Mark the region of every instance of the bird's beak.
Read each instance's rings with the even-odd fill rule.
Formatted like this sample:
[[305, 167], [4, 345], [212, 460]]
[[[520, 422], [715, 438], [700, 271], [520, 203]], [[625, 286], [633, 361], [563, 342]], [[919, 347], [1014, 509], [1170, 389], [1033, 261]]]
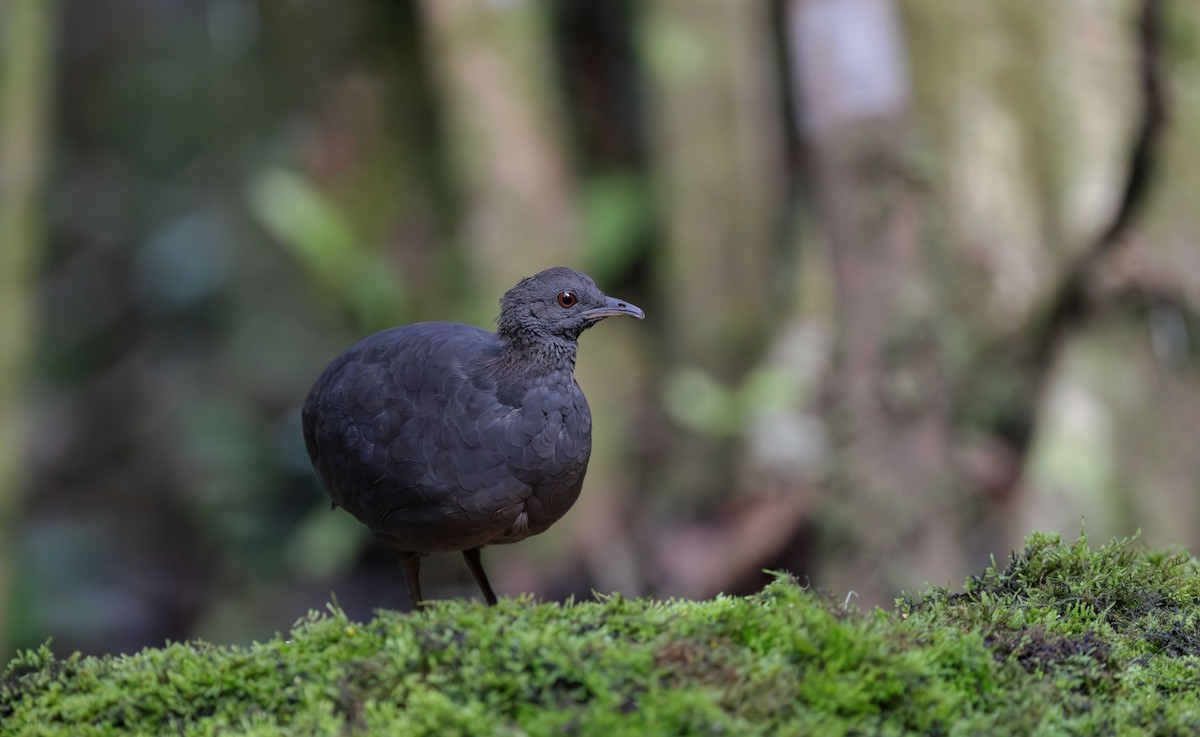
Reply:
[[595, 322], [607, 317], [616, 316], [628, 316], [643, 320], [645, 316], [643, 310], [630, 303], [607, 296], [605, 306], [586, 310], [582, 313], [583, 317], [591, 322]]

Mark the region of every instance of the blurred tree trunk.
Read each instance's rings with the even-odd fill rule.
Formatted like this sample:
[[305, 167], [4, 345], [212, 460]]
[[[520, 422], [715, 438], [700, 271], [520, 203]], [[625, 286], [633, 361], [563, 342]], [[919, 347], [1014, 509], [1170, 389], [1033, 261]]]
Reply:
[[[1107, 82], [1098, 88], [1107, 112], [1136, 109], [1131, 141], [1097, 153], [1095, 130], [1079, 119], [1063, 121], [1050, 54], [1079, 32], [1077, 16], [1049, 14], [1037, 3], [957, 6], [911, 1], [908, 20], [921, 48], [916, 57], [926, 83], [924, 109], [949, 164], [938, 185], [960, 253], [938, 249], [938, 233], [917, 219], [927, 209], [917, 150], [908, 133], [910, 94], [895, 0], [791, 0], [789, 26], [800, 133], [808, 143], [812, 178], [830, 243], [838, 306], [838, 369], [830, 382], [831, 420], [840, 450], [832, 485], [846, 502], [834, 513], [819, 583], [836, 590], [856, 589], [868, 604], [884, 603], [899, 590], [925, 583], [957, 585], [973, 555], [1002, 553], [1028, 530], [1028, 519], [1014, 528], [1013, 501], [1043, 417], [1048, 379], [1056, 372], [1059, 356], [1085, 321], [1109, 303], [1096, 287], [1105, 262], [1123, 243], [1146, 197], [1165, 116], [1162, 74], [1163, 0], [1141, 0], [1135, 34], [1137, 103], [1130, 104]], [[992, 58], [995, 42], [929, 39], [972, 24], [946, 14], [999, 14], [1000, 23], [984, 23], [1011, 47], [1035, 41], [1024, 56]], [[1097, 180], [1110, 187], [1112, 199], [1078, 196]], [[1072, 234], [1070, 204], [1090, 206]], [[1124, 156], [1125, 172], [1112, 176], [1112, 162]], [[963, 85], [964, 68], [983, 80]], [[1109, 170], [1081, 175], [1098, 160]], [[986, 280], [963, 264], [982, 264]], [[954, 281], [938, 277], [956, 265]]]
[[897, 589], [959, 582], [964, 564], [950, 450], [950, 405], [935, 327], [938, 306], [928, 278], [929, 264], [922, 249], [917, 202], [907, 171], [909, 83], [898, 15], [891, 0], [792, 0], [788, 19], [800, 133], [809, 146], [813, 186], [831, 250], [838, 315], [837, 371], [831, 378], [832, 426], [840, 442], [833, 485], [840, 500], [837, 514], [851, 517], [835, 521], [820, 580], [822, 586], [859, 592], [864, 604], [885, 604]]
[[[783, 143], [770, 43], [768, 7], [754, 3], [730, 3], [717, 0], [664, 0], [651, 4], [645, 14], [643, 48], [648, 64], [654, 148], [667, 242], [659, 276], [665, 293], [673, 295], [666, 307], [675, 352], [683, 361], [696, 362], [728, 381], [755, 364], [771, 325], [770, 285], [774, 277], [774, 247], [784, 174]], [[702, 312], [714, 316], [706, 321], [691, 319]]]
[[[474, 276], [474, 284], [492, 291], [510, 288], [517, 280], [549, 266], [571, 261], [578, 249], [579, 233], [562, 133], [556, 126], [559, 107], [551, 75], [553, 54], [545, 8], [536, 3], [496, 3], [483, 0], [426, 0], [422, 6], [428, 21], [433, 68], [448, 123], [446, 145], [457, 168], [463, 202], [461, 244], [463, 266]], [[494, 316], [493, 306], [483, 320]]]
[[[644, 6], [640, 47], [646, 65], [651, 124], [651, 155], [665, 239], [657, 269], [658, 292], [670, 297], [659, 302], [654, 317], [670, 358], [662, 363], [701, 368], [729, 388], [757, 363], [779, 315], [771, 299], [777, 275], [775, 260], [779, 215], [784, 197], [785, 153], [767, 5], [716, 0], [659, 0]], [[732, 442], [696, 435], [674, 437], [678, 461], [656, 487], [674, 498], [711, 499], [728, 494], [733, 485]]]
[[[981, 505], [968, 536], [976, 553], [997, 552], [1018, 546], [1031, 527], [1052, 524], [1021, 490], [1037, 443], [1044, 443], [1048, 387], [1059, 374], [1060, 356], [1089, 319], [1114, 301], [1096, 288], [1128, 237], [1146, 199], [1165, 121], [1163, 0], [1142, 0], [1098, 8], [997, 0], [953, 7], [929, 0], [906, 0], [924, 114], [942, 151], [938, 191], [947, 227], [959, 245], [958, 259], [969, 266], [946, 290], [960, 341], [973, 357], [959, 368], [954, 387], [959, 458]], [[987, 29], [988, 38], [960, 33], [964, 25]], [[1141, 287], [1123, 283], [1114, 293], [1137, 293]], [[1093, 522], [1104, 512], [1095, 508], [1087, 521]], [[1173, 300], [1143, 296], [1150, 303]]]
[[0, 653], [7, 652], [8, 616], [19, 525], [25, 441], [22, 418], [26, 382], [34, 341], [35, 307], [34, 273], [43, 229], [40, 201], [46, 166], [47, 116], [51, 87], [52, 20], [54, 9], [52, 0], [10, 0], [0, 7], [0, 226]]

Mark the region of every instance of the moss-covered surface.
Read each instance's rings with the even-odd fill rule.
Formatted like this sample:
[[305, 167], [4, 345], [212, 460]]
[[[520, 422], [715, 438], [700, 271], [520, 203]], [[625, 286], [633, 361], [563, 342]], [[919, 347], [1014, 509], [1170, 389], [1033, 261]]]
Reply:
[[245, 648], [184, 642], [123, 657], [55, 659], [46, 648], [16, 658], [0, 680], [0, 735], [183, 734], [606, 735], [915, 734], [1200, 734], [1200, 563], [1184, 554], [1145, 551], [1128, 539], [1091, 551], [1085, 541], [1063, 544], [1056, 536], [1034, 535], [1008, 566], [968, 581], [963, 593], [935, 590], [890, 612], [853, 613], [783, 577], [755, 596], [701, 602], [628, 600], [620, 597], [566, 606], [510, 599], [493, 609], [462, 602], [441, 603], [417, 616], [383, 612], [369, 623], [352, 622], [335, 609], [303, 619], [289, 634]]

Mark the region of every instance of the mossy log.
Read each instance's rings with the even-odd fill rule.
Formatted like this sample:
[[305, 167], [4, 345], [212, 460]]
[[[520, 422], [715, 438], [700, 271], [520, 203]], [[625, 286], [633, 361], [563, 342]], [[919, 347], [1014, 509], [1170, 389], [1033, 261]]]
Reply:
[[1055, 536], [1034, 534], [1020, 554], [968, 581], [962, 593], [936, 589], [898, 602], [894, 610], [861, 612], [781, 576], [757, 595], [698, 601], [633, 600], [620, 597], [563, 605], [508, 599], [495, 608], [447, 601], [414, 616], [382, 611], [369, 623], [352, 622], [335, 606], [302, 619], [290, 632], [246, 648], [181, 642], [127, 656], [55, 658], [48, 647], [18, 656], [0, 679], [0, 735], [183, 734], [263, 735], [272, 734], [537, 735], [580, 734], [1192, 734], [1200, 730], [1200, 562], [1182, 553], [1147, 551], [1134, 540], [1119, 540], [1093, 551], [1084, 539], [1068, 545]]

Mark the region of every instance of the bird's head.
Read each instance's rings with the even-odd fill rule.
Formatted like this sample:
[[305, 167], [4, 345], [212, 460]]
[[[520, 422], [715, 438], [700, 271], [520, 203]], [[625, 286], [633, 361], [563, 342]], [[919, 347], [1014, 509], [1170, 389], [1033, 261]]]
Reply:
[[570, 347], [574, 345], [582, 332], [606, 317], [624, 315], [642, 319], [645, 313], [635, 305], [605, 295], [588, 275], [566, 267], [553, 267], [523, 279], [501, 298], [501, 314], [497, 321], [497, 333], [508, 340], [526, 344], [558, 344]]

